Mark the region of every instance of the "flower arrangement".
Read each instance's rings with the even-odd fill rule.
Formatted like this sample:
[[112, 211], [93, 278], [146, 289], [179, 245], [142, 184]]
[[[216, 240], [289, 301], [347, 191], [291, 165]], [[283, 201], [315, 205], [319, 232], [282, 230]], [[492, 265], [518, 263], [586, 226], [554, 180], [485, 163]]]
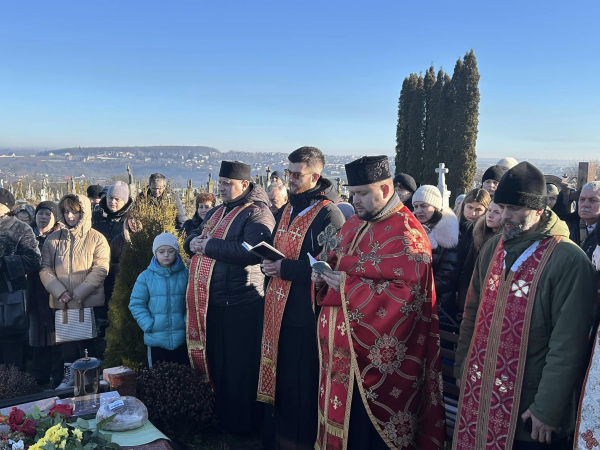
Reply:
[[0, 450], [94, 450], [119, 450], [121, 446], [111, 441], [111, 435], [101, 432], [102, 428], [114, 419], [114, 415], [98, 423], [95, 429], [91, 430], [88, 422], [80, 418], [73, 422], [72, 418], [73, 410], [69, 405], [55, 404], [46, 415], [35, 404], [33, 412], [29, 415], [14, 406], [8, 416], [0, 416], [0, 424], [8, 425], [10, 429], [6, 436], [0, 435]]

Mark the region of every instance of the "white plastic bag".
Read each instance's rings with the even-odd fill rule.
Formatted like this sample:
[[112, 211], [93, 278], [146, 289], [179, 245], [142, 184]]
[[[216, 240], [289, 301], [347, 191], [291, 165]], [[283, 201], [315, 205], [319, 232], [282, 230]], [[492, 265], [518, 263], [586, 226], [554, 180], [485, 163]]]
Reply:
[[141, 401], [134, 397], [128, 396], [122, 396], [115, 399], [112, 398], [102, 404], [99, 409], [96, 416], [97, 423], [117, 413], [114, 419], [102, 428], [107, 431], [126, 431], [142, 427], [148, 421], [148, 412], [146, 407]]

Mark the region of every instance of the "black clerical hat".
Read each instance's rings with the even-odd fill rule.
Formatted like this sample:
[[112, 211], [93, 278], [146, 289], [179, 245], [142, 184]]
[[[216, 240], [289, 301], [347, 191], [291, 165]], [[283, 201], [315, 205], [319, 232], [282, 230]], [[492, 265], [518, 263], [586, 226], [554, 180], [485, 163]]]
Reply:
[[345, 165], [347, 179], [348, 181], [346, 186], [357, 186], [370, 184], [391, 178], [391, 175], [389, 167], [388, 157], [384, 155], [379, 156], [366, 156]]
[[251, 180], [251, 166], [238, 161], [222, 161], [219, 173], [219, 177], [228, 178], [238, 180]]
[[506, 172], [502, 178], [495, 192], [494, 199], [494, 203], [526, 207], [532, 209], [544, 209], [547, 204], [546, 180], [542, 172], [533, 165], [528, 162], [522, 162]]

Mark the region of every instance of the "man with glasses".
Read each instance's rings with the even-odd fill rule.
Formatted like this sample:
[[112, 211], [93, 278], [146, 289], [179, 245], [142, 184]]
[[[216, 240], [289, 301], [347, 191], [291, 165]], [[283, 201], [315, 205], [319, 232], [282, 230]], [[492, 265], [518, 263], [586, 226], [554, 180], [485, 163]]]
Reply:
[[250, 181], [250, 166], [238, 161], [222, 161], [219, 176], [219, 191], [223, 204], [207, 213], [199, 229], [195, 230], [185, 241], [184, 248], [192, 258], [187, 296], [187, 338], [188, 350], [193, 367], [203, 374], [209, 376], [215, 392], [216, 412], [221, 428], [231, 433], [249, 433], [261, 423], [263, 414], [261, 405], [256, 400], [263, 314], [264, 276], [260, 268], [260, 258], [249, 252], [241, 245], [245, 242], [253, 246], [263, 241], [271, 244], [271, 236], [275, 221], [269, 209], [269, 198], [260, 186]]
[[156, 204], [160, 204], [165, 201], [174, 201], [177, 208], [177, 213], [175, 226], [178, 231], [187, 219], [187, 217], [181, 201], [178, 196], [173, 193], [166, 192], [167, 182], [166, 177], [162, 174], [158, 173], [150, 174], [148, 189], [146, 193], [143, 192], [139, 194], [138, 199], [148, 198], [151, 201]]
[[265, 296], [265, 309], [258, 400], [274, 406], [267, 409], [263, 446], [267, 449], [312, 449], [316, 440], [317, 428], [318, 371], [319, 365], [316, 331], [316, 318], [312, 298], [311, 269], [308, 253], [317, 259], [324, 250], [325, 254], [334, 247], [335, 235], [344, 222], [344, 217], [335, 204], [338, 198], [337, 192], [330, 181], [321, 177], [325, 162], [322, 152], [315, 147], [302, 147], [288, 155], [289, 203], [284, 210], [274, 235], [274, 246], [287, 257], [277, 261], [265, 260], [262, 265], [264, 274], [270, 277]]

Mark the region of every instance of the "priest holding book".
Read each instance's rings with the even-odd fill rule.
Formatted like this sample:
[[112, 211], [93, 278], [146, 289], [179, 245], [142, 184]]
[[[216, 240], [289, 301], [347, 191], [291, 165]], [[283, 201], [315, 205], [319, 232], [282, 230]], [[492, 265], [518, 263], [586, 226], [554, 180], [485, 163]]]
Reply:
[[317, 432], [318, 358], [315, 306], [312, 300], [311, 267], [308, 254], [317, 257], [324, 251], [325, 256], [334, 245], [336, 232], [344, 223], [344, 216], [335, 204], [338, 196], [330, 181], [320, 176], [326, 162], [322, 152], [315, 147], [302, 147], [288, 155], [289, 203], [284, 210], [273, 239], [273, 246], [286, 257], [275, 261], [265, 259], [262, 266], [265, 274], [269, 277], [265, 295], [265, 308], [258, 399], [273, 406], [266, 408], [263, 445], [268, 450], [275, 449], [288, 450], [313, 449]]
[[335, 272], [323, 271], [322, 275], [314, 271], [312, 277], [315, 284], [322, 286], [316, 298], [322, 307], [318, 322], [320, 370], [318, 433], [315, 450], [370, 450], [399, 449], [439, 450], [443, 448], [446, 432], [445, 428], [439, 340], [439, 326], [435, 302], [430, 243], [423, 228], [395, 193], [387, 156], [362, 157], [346, 166], [349, 190], [352, 195], [356, 214], [345, 223], [339, 234], [341, 245], [329, 255], [329, 263]]
[[216, 411], [221, 428], [226, 432], [247, 433], [258, 427], [262, 421], [262, 409], [256, 400], [263, 315], [264, 277], [260, 268], [261, 258], [247, 251], [242, 244], [256, 245], [263, 241], [270, 243], [275, 221], [269, 209], [269, 198], [262, 188], [250, 181], [250, 166], [240, 162], [221, 161], [218, 184], [223, 204], [210, 210], [199, 228], [186, 239], [184, 247], [188, 254], [193, 255], [186, 298], [187, 304], [187, 341], [190, 360], [194, 368], [209, 378], [215, 391]]

